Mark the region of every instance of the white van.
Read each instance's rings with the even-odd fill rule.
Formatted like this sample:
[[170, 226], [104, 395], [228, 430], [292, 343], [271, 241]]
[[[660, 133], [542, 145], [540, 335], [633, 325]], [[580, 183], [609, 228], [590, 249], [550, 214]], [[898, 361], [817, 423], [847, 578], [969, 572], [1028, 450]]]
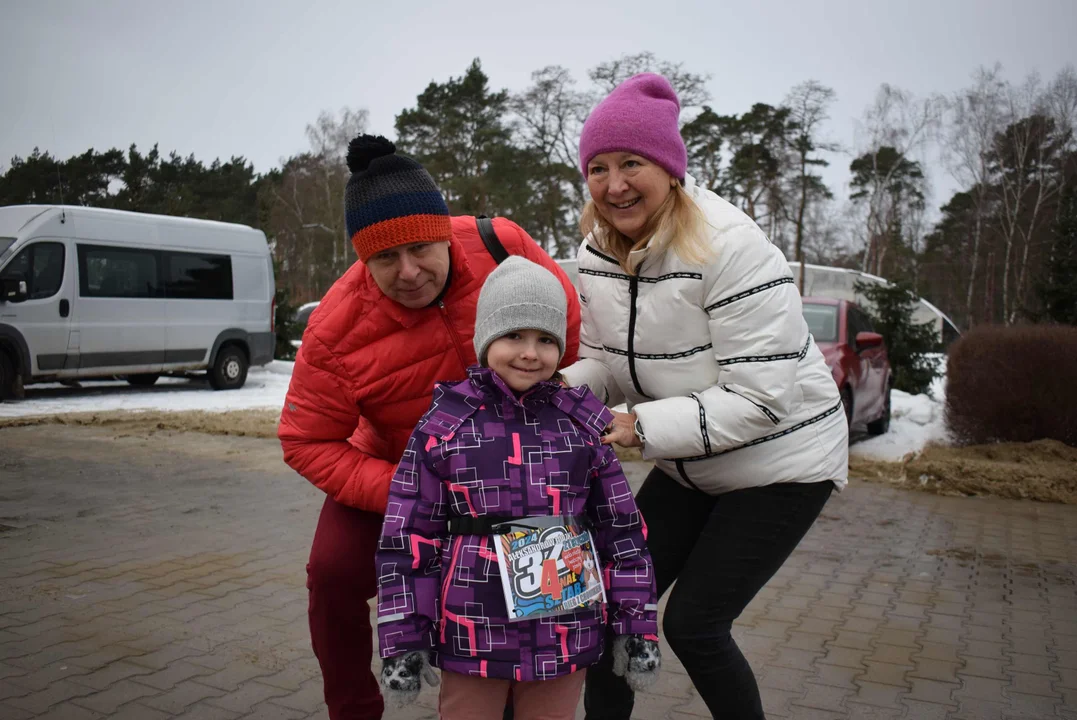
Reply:
[[57, 380], [122, 376], [134, 385], [152, 385], [161, 374], [205, 370], [214, 389], [236, 389], [245, 383], [248, 367], [271, 361], [275, 344], [273, 321], [275, 288], [271, 258], [264, 233], [242, 225], [82, 207], [25, 205], [0, 207], [0, 398], [11, 397], [19, 377], [23, 384]]

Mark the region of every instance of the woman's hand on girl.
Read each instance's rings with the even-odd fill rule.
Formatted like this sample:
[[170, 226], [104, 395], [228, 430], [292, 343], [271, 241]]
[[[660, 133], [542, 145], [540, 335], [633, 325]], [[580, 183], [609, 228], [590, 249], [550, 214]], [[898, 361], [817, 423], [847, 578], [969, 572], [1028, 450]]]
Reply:
[[607, 429], [602, 439], [603, 444], [610, 444], [615, 443], [623, 447], [642, 447], [643, 444], [636, 432], [635, 427], [638, 417], [633, 413], [622, 413], [610, 410], [614, 417], [610, 425]]

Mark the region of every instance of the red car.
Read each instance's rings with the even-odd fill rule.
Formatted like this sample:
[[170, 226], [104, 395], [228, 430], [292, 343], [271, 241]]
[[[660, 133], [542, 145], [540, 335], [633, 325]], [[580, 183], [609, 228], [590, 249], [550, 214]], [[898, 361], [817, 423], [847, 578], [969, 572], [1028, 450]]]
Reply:
[[840, 390], [850, 431], [880, 435], [886, 433], [890, 425], [892, 373], [883, 337], [874, 330], [869, 316], [852, 302], [822, 297], [805, 297], [803, 301], [803, 313], [810, 330], [826, 361]]

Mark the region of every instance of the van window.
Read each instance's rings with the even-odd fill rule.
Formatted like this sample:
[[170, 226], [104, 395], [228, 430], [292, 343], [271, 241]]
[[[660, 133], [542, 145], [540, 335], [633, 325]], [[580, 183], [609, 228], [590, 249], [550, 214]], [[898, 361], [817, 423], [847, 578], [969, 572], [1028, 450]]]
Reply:
[[15, 242], [16, 238], [10, 237], [0, 237], [0, 264], [1, 266], [9, 253], [9, 250]]
[[51, 242], [39, 242], [27, 246], [13, 258], [0, 275], [5, 279], [22, 279], [27, 281], [28, 299], [43, 299], [51, 297], [60, 291], [64, 274], [65, 251], [63, 243]]
[[82, 297], [138, 298], [162, 298], [158, 273], [158, 252], [128, 248], [80, 245], [78, 247], [80, 293]]
[[164, 252], [167, 267], [165, 292], [167, 298], [194, 299], [233, 299], [233, 283], [231, 257], [226, 255], [215, 255], [191, 253]]

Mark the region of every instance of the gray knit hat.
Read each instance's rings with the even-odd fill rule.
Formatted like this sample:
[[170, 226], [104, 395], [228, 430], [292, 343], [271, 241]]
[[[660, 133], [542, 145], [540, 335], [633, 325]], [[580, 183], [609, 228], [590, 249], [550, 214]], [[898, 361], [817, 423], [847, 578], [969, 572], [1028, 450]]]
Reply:
[[564, 354], [566, 342], [567, 302], [565, 290], [555, 275], [545, 268], [520, 256], [509, 256], [487, 278], [480, 293], [477, 305], [474, 340], [476, 355], [481, 365], [485, 365], [487, 349], [492, 342], [510, 332], [527, 329], [537, 329], [548, 333], [558, 340], [561, 358]]

